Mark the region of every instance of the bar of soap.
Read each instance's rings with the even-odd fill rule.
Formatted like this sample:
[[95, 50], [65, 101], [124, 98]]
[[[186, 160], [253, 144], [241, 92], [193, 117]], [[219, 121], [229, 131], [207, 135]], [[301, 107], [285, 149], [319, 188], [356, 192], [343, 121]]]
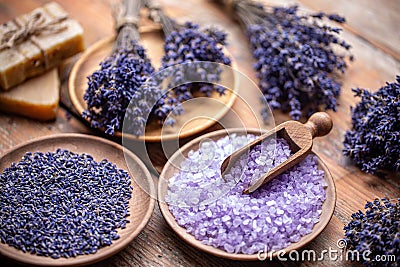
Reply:
[[57, 69], [53, 69], [41, 75], [31, 79], [17, 86], [10, 91], [0, 92], [0, 110], [1, 110], [7, 113], [12, 113], [39, 120], [46, 121], [55, 119], [58, 107], [60, 88], [60, 84]]
[[22, 15], [7, 23], [0, 25], [0, 40], [2, 40], [8, 30], [22, 29], [35, 14], [41, 13], [45, 23], [61, 20], [53, 26], [61, 29], [56, 32], [43, 32], [36, 35], [32, 35], [26, 40], [20, 43], [16, 43], [13, 47], [0, 49], [0, 86], [4, 91], [16, 85], [21, 83], [27, 79], [41, 74], [48, 70], [57, 66], [65, 59], [84, 50], [83, 34], [83, 30], [80, 24], [75, 20], [69, 18], [68, 13], [57, 3], [52, 2], [34, 10], [28, 14]]

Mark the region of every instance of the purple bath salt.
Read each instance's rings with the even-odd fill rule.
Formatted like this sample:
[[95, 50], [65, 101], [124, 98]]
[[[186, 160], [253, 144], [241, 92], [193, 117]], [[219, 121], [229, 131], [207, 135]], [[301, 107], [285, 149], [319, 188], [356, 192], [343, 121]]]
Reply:
[[233, 253], [254, 254], [261, 250], [265, 251], [278, 250], [285, 248], [291, 244], [299, 241], [301, 237], [310, 233], [315, 223], [319, 221], [323, 203], [326, 197], [325, 188], [324, 172], [318, 169], [318, 159], [312, 155], [307, 156], [302, 162], [247, 196], [241, 192], [270, 169], [284, 161], [290, 156], [291, 152], [287, 142], [282, 139], [270, 139], [255, 147], [247, 154], [242, 155], [225, 176], [225, 180], [221, 177], [220, 166], [225, 157], [237, 149], [256, 138], [252, 135], [237, 135], [233, 134], [215, 141], [209, 141], [203, 142], [198, 151], [191, 151], [181, 165], [180, 171], [174, 174], [169, 181], [169, 188], [166, 201], [178, 224], [203, 243]]

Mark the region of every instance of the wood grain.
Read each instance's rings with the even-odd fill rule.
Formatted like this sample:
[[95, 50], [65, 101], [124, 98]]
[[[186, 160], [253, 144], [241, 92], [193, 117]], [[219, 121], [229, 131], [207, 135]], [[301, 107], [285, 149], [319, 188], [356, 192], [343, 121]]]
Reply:
[[[375, 29], [370, 32], [378, 41], [391, 43], [393, 47], [400, 47], [399, 41], [396, 37], [396, 30], [385, 25], [400, 25], [399, 11], [390, 16], [385, 15], [397, 9], [388, 2], [397, 3], [397, 0], [370, 1], [366, 4], [359, 0], [346, 3], [341, 1], [331, 7], [343, 9], [342, 5], [351, 5], [351, 16], [342, 37], [350, 43], [356, 60], [352, 62], [342, 80], [342, 89], [337, 112], [328, 112], [333, 121], [333, 129], [326, 137], [315, 140], [313, 150], [326, 164], [331, 173], [337, 187], [337, 200], [334, 215], [330, 222], [320, 235], [305, 248], [314, 250], [318, 253], [330, 247], [336, 249], [336, 241], [344, 236], [343, 226], [350, 221], [350, 215], [363, 207], [366, 201], [379, 197], [395, 198], [400, 196], [400, 176], [391, 174], [385, 179], [363, 173], [349, 160], [342, 155], [344, 134], [351, 126], [350, 107], [355, 105], [359, 100], [352, 95], [351, 88], [362, 87], [375, 91], [387, 81], [394, 81], [395, 75], [400, 73], [400, 63], [394, 56], [378, 46], [362, 30]], [[221, 259], [197, 250], [180, 239], [165, 222], [157, 207], [147, 227], [127, 248], [110, 258], [94, 266], [263, 266], [267, 264], [273, 266], [283, 266], [299, 265], [299, 262], [251, 262], [247, 263]], [[164, 0], [159, 2], [166, 8], [166, 12], [180, 21], [190, 20], [205, 25], [218, 25], [228, 32], [228, 48], [238, 65], [238, 69], [253, 80], [257, 81], [252, 65], [254, 61], [245, 36], [238, 24], [227, 15], [225, 11], [211, 1], [197, 0]], [[65, 110], [60, 109], [55, 122], [43, 123], [11, 115], [0, 114], [0, 155], [9, 148], [36, 137], [65, 132], [95, 133], [75, 117], [68, 121]], [[85, 42], [88, 47], [97, 41], [113, 34], [113, 24], [111, 14], [110, 0], [83, 0], [65, 1], [57, 0], [74, 18], [80, 21], [85, 31]], [[218, 123], [202, 133], [219, 129], [223, 126], [236, 127], [243, 123], [247, 127], [258, 127], [259, 119], [257, 115], [262, 108], [257, 98], [257, 92], [252, 90], [251, 83], [241, 85], [239, 93], [246, 101], [236, 101], [231, 111]], [[16, 16], [27, 12], [47, 2], [47, 0], [26, 0], [22, 1], [2, 0], [0, 4], [0, 22], [5, 22]], [[153, 165], [160, 171], [165, 164], [166, 158], [159, 143], [147, 144], [148, 152], [151, 156]], [[346, 261], [328, 261], [326, 256], [325, 261], [317, 262], [302, 261], [301, 266], [313, 266], [317, 264], [325, 266], [348, 266], [353, 264]], [[305, 9], [325, 10], [327, 1], [312, 1], [313, 6], [307, 5]], [[278, 124], [289, 120], [289, 115], [276, 111], [273, 119]], [[294, 0], [267, 0], [265, 4], [278, 4], [301, 3]], [[4, 258], [0, 258], [1, 266], [17, 266], [14, 263]], [[375, 19], [364, 19], [357, 21], [366, 12], [372, 12]], [[68, 66], [62, 70], [61, 77], [68, 77], [69, 71]], [[190, 138], [179, 140], [181, 145], [188, 142]], [[246, 102], [251, 104], [255, 114], [247, 107]], [[261, 125], [267, 130], [275, 125]], [[63, 78], [62, 88], [68, 88]], [[350, 27], [358, 30], [357, 35]], [[350, 13], [339, 12], [347, 16]], [[364, 11], [359, 11], [360, 5]], [[154, 177], [155, 183], [159, 179]], [[237, 115], [243, 120], [238, 120]]]

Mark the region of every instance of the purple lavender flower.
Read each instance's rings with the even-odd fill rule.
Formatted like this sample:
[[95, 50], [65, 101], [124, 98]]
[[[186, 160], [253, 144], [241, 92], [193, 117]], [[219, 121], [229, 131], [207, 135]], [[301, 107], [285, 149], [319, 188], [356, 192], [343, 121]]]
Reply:
[[[363, 264], [367, 266], [397, 266], [400, 261], [400, 234], [399, 230], [400, 226], [400, 197], [396, 202], [392, 203], [388, 199], [385, 198], [381, 199], [376, 199], [372, 202], [368, 202], [365, 206], [366, 212], [359, 211], [351, 215], [352, 220], [344, 227], [347, 245], [348, 249], [359, 251], [359, 255], [367, 255], [370, 260], [368, 260], [362, 257]], [[377, 255], [382, 256], [386, 256], [390, 255], [394, 256], [395, 261], [373, 261]], [[365, 254], [368, 250], [370, 254]]]
[[336, 110], [336, 98], [340, 95], [341, 84], [334, 78], [333, 74], [345, 72], [346, 68], [345, 56], [334, 53], [333, 46], [340, 46], [346, 50], [350, 50], [350, 45], [337, 37], [341, 29], [323, 24], [321, 19], [326, 18], [341, 24], [346, 20], [335, 14], [318, 13], [309, 15], [299, 15], [297, 5], [286, 8], [282, 7], [265, 8], [260, 4], [245, 0], [236, 2], [234, 9], [241, 21], [245, 25], [252, 50], [257, 62], [254, 66], [259, 80], [259, 85], [264, 95], [265, 99], [270, 105], [272, 109], [281, 109], [288, 112], [293, 119], [299, 120], [305, 109], [308, 115], [320, 109], [321, 105], [326, 110]]
[[[104, 129], [106, 134], [112, 135], [117, 131], [121, 131], [123, 122], [127, 108], [134, 96], [137, 101], [146, 99], [147, 103], [141, 102], [139, 109], [129, 109], [131, 115], [130, 128], [132, 132], [137, 135], [143, 134], [144, 130], [149, 114], [152, 110], [154, 102], [158, 100], [162, 101], [162, 95], [160, 89], [155, 85], [149, 85], [141, 90], [139, 90], [145, 82], [153, 73], [154, 69], [145, 53], [144, 48], [136, 41], [132, 41], [131, 46], [119, 48], [110, 56], [100, 63], [100, 69], [96, 71], [88, 77], [88, 87], [85, 93], [84, 98], [87, 104], [87, 109], [82, 113], [83, 117], [89, 119], [93, 128], [97, 128]], [[165, 113], [170, 112], [166, 108]], [[164, 118], [168, 114], [162, 114]]]
[[352, 110], [352, 129], [347, 131], [345, 136], [343, 153], [354, 160], [357, 165], [365, 172], [374, 173], [380, 170], [384, 170], [400, 172], [400, 123], [400, 76], [397, 76], [396, 82], [387, 84], [374, 93], [358, 88], [353, 90], [356, 96], [361, 97], [361, 101]]
[[[200, 61], [204, 61], [221, 63], [227, 65], [231, 65], [231, 60], [223, 53], [223, 47], [226, 43], [226, 34], [219, 30], [210, 28], [204, 31], [200, 30], [198, 25], [187, 21], [182, 27], [171, 21], [174, 26], [174, 30], [167, 34], [164, 47], [165, 53], [162, 59], [162, 63], [161, 70], [179, 64], [185, 64], [188, 68], [192, 67], [188, 63]], [[189, 70], [190, 78], [194, 80], [206, 80], [210, 83], [218, 82], [220, 78], [221, 70], [215, 68], [215, 64], [208, 64], [203, 63], [201, 68], [193, 64], [193, 70]], [[193, 98], [192, 91], [193, 84], [186, 84], [173, 89], [177, 99], [180, 102]], [[224, 93], [225, 88], [218, 86], [214, 86], [207, 83], [198, 83], [196, 87], [202, 93], [209, 97], [214, 90], [221, 94]], [[183, 71], [180, 73], [175, 73], [174, 84], [184, 83], [187, 78]]]
[[[165, 52], [160, 69], [164, 80], [168, 80], [168, 88], [174, 88], [168, 91], [167, 102], [172, 106], [176, 113], [183, 112], [182, 108], [179, 108], [180, 103], [193, 98], [193, 92], [199, 92], [206, 96], [210, 96], [213, 91], [215, 91], [222, 95], [225, 91], [225, 88], [211, 84], [219, 81], [222, 70], [217, 67], [215, 63], [230, 65], [231, 61], [229, 57], [224, 54], [223, 47], [226, 43], [226, 33], [213, 28], [201, 30], [197, 24], [187, 22], [183, 25], [179, 24], [166, 15], [162, 10], [155, 2], [148, 0], [146, 4], [150, 10], [150, 16], [153, 20], [162, 24], [164, 33], [166, 37], [164, 47]], [[208, 81], [204, 82], [187, 83], [188, 81]]]
[[[214, 84], [219, 82], [222, 71], [216, 63], [227, 65], [231, 65], [231, 60], [224, 52], [223, 47], [226, 43], [226, 33], [215, 28], [200, 29], [199, 25], [189, 22], [182, 25], [167, 16], [157, 2], [150, 0], [146, 0], [145, 3], [150, 10], [149, 15], [153, 21], [162, 25], [165, 36], [164, 52], [158, 77], [156, 77], [157, 82], [167, 87], [163, 92], [166, 97], [155, 106], [155, 114], [158, 120], [165, 120], [165, 108], [169, 109], [174, 114], [180, 114], [183, 112], [182, 103], [194, 97], [194, 93], [210, 97], [213, 91], [223, 95], [226, 88]], [[169, 117], [166, 123], [173, 124], [175, 119]]]
[[[199, 92], [209, 97], [214, 90], [222, 95], [225, 91], [224, 87], [211, 84], [219, 81], [222, 70], [214, 66], [216, 65], [208, 62], [213, 62], [231, 65], [231, 60], [223, 53], [223, 45], [225, 45], [226, 34], [216, 29], [212, 29], [200, 30], [198, 25], [190, 22], [180, 25], [168, 18], [163, 13], [164, 19], [164, 23], [168, 23], [169, 27], [164, 26], [164, 30], [166, 37], [164, 48], [165, 54], [162, 59], [162, 64], [160, 70], [164, 70], [166, 78], [173, 75], [173, 79], [170, 83], [170, 87], [181, 83], [168, 93], [168, 98], [170, 103], [176, 105], [193, 98], [193, 92]], [[179, 68], [173, 67], [174, 73], [168, 73], [168, 68], [179, 64], [184, 64]], [[187, 83], [187, 80], [203, 80], [208, 82]], [[193, 62], [203, 62], [200, 64], [189, 64]], [[184, 112], [181, 108], [177, 112]]]

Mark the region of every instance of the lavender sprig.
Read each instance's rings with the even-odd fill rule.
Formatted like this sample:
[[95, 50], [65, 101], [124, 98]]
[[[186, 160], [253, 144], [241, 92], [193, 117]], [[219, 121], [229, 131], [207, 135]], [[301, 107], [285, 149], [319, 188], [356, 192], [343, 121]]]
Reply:
[[[394, 204], [384, 197], [382, 200], [376, 199], [372, 202], [368, 202], [365, 206], [366, 212], [364, 214], [361, 210], [351, 215], [352, 220], [344, 227], [346, 239], [347, 247], [349, 249], [358, 251], [360, 255], [367, 255], [371, 261], [366, 260], [363, 256], [361, 259], [366, 266], [397, 266], [400, 261], [400, 197]], [[392, 255], [395, 257], [395, 261], [373, 261], [377, 255]], [[363, 254], [368, 251], [371, 253]], [[355, 254], [347, 254], [353, 256]]]
[[88, 86], [85, 93], [84, 98], [87, 104], [87, 109], [83, 112], [82, 116], [90, 121], [93, 128], [98, 128], [104, 130], [106, 134], [114, 135], [115, 131], [121, 131], [125, 117], [128, 119], [125, 130], [138, 136], [144, 133], [146, 124], [151, 113], [155, 113], [153, 108], [157, 102], [159, 107], [156, 113], [158, 117], [166, 118], [170, 110], [163, 100], [163, 96], [159, 87], [155, 81], [146, 82], [151, 76], [155, 70], [145, 52], [145, 50], [139, 42], [139, 35], [136, 24], [138, 20], [139, 10], [142, 4], [140, 0], [123, 0], [121, 5], [119, 14], [115, 16], [118, 35], [115, 44], [113, 53], [99, 64], [101, 68], [88, 77]]
[[233, 9], [244, 26], [248, 36], [253, 54], [257, 62], [254, 66], [259, 80], [259, 84], [266, 101], [272, 109], [279, 109], [290, 112], [290, 116], [295, 120], [299, 120], [305, 110], [308, 116], [322, 107], [326, 110], [336, 110], [336, 98], [340, 93], [341, 85], [335, 78], [336, 74], [345, 72], [346, 68], [345, 56], [337, 54], [334, 50], [334, 45], [349, 50], [351, 46], [337, 37], [342, 29], [325, 25], [322, 20], [325, 18], [342, 24], [346, 19], [335, 14], [318, 13], [309, 15], [299, 15], [297, 6], [267, 8], [251, 0], [241, 0], [233, 2]]
[[400, 76], [397, 76], [396, 83], [388, 83], [376, 92], [372, 93], [363, 89], [352, 89], [356, 97], [361, 97], [361, 101], [352, 110], [352, 129], [347, 131], [345, 136], [343, 153], [354, 160], [357, 165], [364, 171], [370, 173], [375, 173], [380, 170], [385, 170], [399, 172], [400, 170], [400, 107]]
[[[225, 33], [214, 28], [210, 28], [205, 30], [200, 30], [199, 26], [191, 22], [187, 22], [181, 27], [173, 21], [174, 30], [167, 34], [164, 47], [165, 54], [162, 59], [161, 70], [179, 64], [185, 64], [190, 68], [189, 62], [204, 61], [221, 63], [227, 65], [231, 65], [231, 60], [224, 54], [222, 46], [226, 44], [226, 33]], [[192, 79], [206, 80], [211, 83], [218, 82], [220, 78], [221, 70], [215, 70], [214, 64], [210, 64], [207, 69], [207, 64], [202, 64], [203, 69], [195, 65], [191, 73]], [[181, 102], [193, 98], [191, 90], [193, 86], [189, 84], [179, 86], [174, 90], [178, 101]], [[197, 83], [198, 90], [209, 97], [214, 90], [221, 94], [224, 93], [225, 88], [218, 86], [214, 86], [208, 83]], [[185, 82], [184, 72], [175, 74], [174, 84]]]
[[[209, 97], [214, 90], [222, 95], [226, 91], [224, 87], [211, 84], [219, 81], [222, 70], [214, 66], [216, 65], [208, 62], [213, 62], [230, 65], [232, 60], [223, 52], [223, 47], [226, 43], [226, 33], [211, 27], [202, 31], [198, 25], [190, 22], [181, 25], [167, 16], [155, 2], [151, 1], [145, 2], [151, 11], [151, 19], [162, 24], [165, 36], [164, 53], [160, 69], [166, 79], [173, 76], [173, 80], [168, 84], [173, 85], [182, 84], [169, 91], [167, 98], [168, 103], [174, 107], [175, 112], [179, 113], [184, 110], [178, 108], [180, 103], [193, 98], [193, 92], [199, 92]], [[202, 82], [186, 84], [188, 80], [196, 80], [207, 81], [207, 83]], [[170, 69], [167, 68], [181, 64], [180, 68], [175, 67]], [[203, 62], [200, 64], [189, 64], [194, 62]]]
[[[84, 111], [83, 116], [89, 119], [93, 128], [105, 129], [105, 134], [114, 135], [115, 131], [121, 131], [123, 122], [127, 108], [132, 99], [142, 86], [150, 75], [155, 71], [146, 55], [144, 49], [136, 40], [132, 40], [130, 48], [123, 47], [119, 48], [110, 56], [100, 63], [101, 68], [88, 77], [88, 87], [84, 96], [88, 109]], [[148, 114], [150, 113], [152, 106], [148, 104], [143, 106], [141, 110], [135, 109], [130, 111], [135, 119], [131, 122], [130, 126], [135, 135], [142, 135], [146, 123]], [[150, 99], [160, 97], [160, 90], [155, 86], [150, 86], [145, 90], [140, 91], [141, 95], [146, 94]], [[136, 94], [136, 97], [145, 99], [146, 98]]]

